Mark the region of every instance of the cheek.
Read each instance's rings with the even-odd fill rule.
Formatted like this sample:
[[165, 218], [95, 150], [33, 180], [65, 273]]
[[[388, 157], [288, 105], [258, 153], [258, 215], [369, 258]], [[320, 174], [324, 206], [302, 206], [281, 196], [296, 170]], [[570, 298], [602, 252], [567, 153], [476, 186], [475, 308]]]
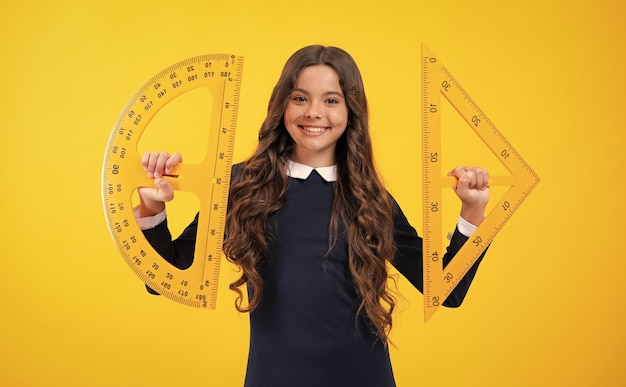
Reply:
[[290, 137], [294, 137], [293, 136], [296, 131], [295, 123], [297, 116], [296, 112], [292, 109], [287, 108], [284, 113], [283, 118], [283, 124], [288, 133], [289, 133]]
[[339, 111], [334, 115], [334, 119], [337, 124], [341, 123], [342, 126], [347, 126], [348, 122], [348, 112], [346, 111]]
[[297, 113], [294, 108], [289, 105], [288, 105], [286, 109], [285, 110], [283, 119], [285, 126], [289, 126], [289, 124], [293, 122], [293, 120], [297, 117]]

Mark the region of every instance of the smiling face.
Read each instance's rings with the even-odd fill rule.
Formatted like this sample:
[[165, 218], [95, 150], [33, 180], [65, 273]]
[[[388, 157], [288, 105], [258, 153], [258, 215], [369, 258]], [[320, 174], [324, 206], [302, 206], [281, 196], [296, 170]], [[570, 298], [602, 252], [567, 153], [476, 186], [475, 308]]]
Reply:
[[329, 166], [335, 164], [335, 150], [337, 142], [346, 129], [348, 118], [348, 109], [337, 72], [331, 67], [326, 65], [315, 65], [304, 68], [297, 77], [296, 85], [290, 95], [284, 115], [284, 125], [296, 145], [291, 156], [294, 161], [314, 167]]

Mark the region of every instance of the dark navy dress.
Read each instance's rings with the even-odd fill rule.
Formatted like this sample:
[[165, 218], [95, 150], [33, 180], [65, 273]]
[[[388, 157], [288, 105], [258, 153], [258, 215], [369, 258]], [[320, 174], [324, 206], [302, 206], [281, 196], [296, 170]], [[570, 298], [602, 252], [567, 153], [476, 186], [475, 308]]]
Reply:
[[[355, 315], [359, 302], [348, 266], [347, 242], [341, 228], [339, 237], [332, 250], [328, 253], [329, 239], [328, 230], [333, 198], [334, 183], [326, 181], [314, 170], [307, 179], [290, 178], [286, 203], [272, 218], [276, 233], [268, 255], [260, 268], [265, 287], [262, 302], [250, 315], [250, 345], [245, 387], [390, 387], [395, 386], [388, 350], [376, 337], [367, 317]], [[394, 201], [394, 235], [398, 250], [394, 265], [418, 290], [422, 291], [422, 241]], [[153, 229], [145, 230], [145, 235], [159, 253], [176, 266], [183, 268], [191, 264], [197, 216], [195, 220], [176, 241], [172, 242], [165, 222]], [[460, 305], [475, 274], [479, 260], [443, 305], [449, 306]], [[467, 238], [455, 230], [444, 264], [458, 251]]]

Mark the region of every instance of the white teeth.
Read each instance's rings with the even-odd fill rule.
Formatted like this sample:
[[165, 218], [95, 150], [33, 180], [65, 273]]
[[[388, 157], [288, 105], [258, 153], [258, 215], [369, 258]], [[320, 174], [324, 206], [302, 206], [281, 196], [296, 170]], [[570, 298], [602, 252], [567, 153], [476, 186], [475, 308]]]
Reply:
[[325, 128], [319, 127], [303, 127], [304, 130], [308, 132], [315, 133], [320, 133], [325, 130]]

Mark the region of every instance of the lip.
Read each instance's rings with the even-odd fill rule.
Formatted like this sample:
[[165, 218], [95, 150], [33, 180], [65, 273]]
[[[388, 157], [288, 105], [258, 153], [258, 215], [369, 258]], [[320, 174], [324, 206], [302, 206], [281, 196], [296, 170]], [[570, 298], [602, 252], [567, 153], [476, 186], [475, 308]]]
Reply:
[[318, 135], [324, 133], [327, 129], [328, 131], [329, 127], [313, 126], [298, 125], [300, 126], [298, 127], [306, 133], [306, 134], [313, 135]]

